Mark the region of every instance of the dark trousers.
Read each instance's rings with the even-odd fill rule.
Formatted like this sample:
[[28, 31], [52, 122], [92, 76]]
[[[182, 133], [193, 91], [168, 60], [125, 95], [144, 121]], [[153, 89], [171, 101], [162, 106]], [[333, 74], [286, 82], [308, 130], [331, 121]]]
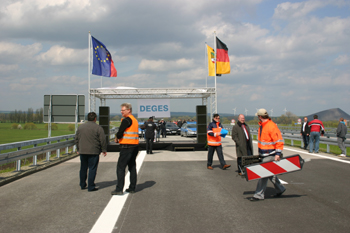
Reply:
[[137, 145], [136, 147], [126, 148], [121, 148], [120, 153], [120, 154], [117, 165], [117, 182], [116, 191], [123, 191], [124, 187], [125, 179], [125, 171], [127, 165], [130, 173], [130, 184], [129, 189], [131, 190], [135, 190], [136, 186], [137, 179], [136, 162], [136, 158], [138, 154], [139, 147]]
[[[237, 165], [238, 171], [239, 173], [243, 171], [242, 161], [242, 157], [237, 157]], [[246, 146], [247, 152], [247, 156], [251, 156], [252, 154], [252, 152], [249, 141], [247, 141]]]
[[213, 156], [216, 149], [216, 151], [222, 168], [226, 163], [223, 156], [222, 146], [221, 145], [219, 146], [209, 146], [208, 153], [208, 155], [207, 166], [211, 166], [213, 162]]
[[161, 129], [161, 134], [163, 138], [166, 138], [166, 129]]
[[307, 149], [309, 142], [309, 136], [303, 133], [302, 135], [304, 144], [304, 149]]
[[146, 137], [146, 151], [147, 153], [151, 153], [152, 151], [153, 144], [154, 138], [155, 137], [148, 138], [150, 137]]
[[88, 190], [91, 190], [95, 188], [95, 179], [98, 165], [99, 161], [99, 154], [95, 155], [81, 154], [80, 157], [81, 164], [80, 171], [80, 184], [81, 188], [85, 188], [87, 186], [86, 182], [87, 178], [87, 171], [89, 168], [88, 181]]

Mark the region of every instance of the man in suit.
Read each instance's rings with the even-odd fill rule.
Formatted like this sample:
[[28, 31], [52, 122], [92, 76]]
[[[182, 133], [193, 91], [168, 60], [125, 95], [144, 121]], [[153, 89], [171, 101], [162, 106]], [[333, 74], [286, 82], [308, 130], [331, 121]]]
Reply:
[[308, 146], [309, 142], [310, 127], [308, 125], [309, 121], [308, 123], [308, 118], [306, 117], [304, 117], [304, 121], [301, 126], [301, 129], [300, 133], [303, 138], [304, 145], [304, 149], [306, 150]]
[[238, 120], [237, 124], [232, 127], [232, 140], [235, 142], [236, 146], [237, 166], [239, 175], [241, 175], [242, 163], [241, 165], [242, 160], [242, 156], [253, 155], [253, 152], [252, 139], [249, 127], [245, 122], [245, 118], [243, 114], [238, 115]]

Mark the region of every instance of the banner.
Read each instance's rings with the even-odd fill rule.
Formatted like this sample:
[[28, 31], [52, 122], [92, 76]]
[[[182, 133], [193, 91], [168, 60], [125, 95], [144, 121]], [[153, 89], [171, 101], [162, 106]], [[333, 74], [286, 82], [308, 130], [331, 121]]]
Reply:
[[157, 118], [166, 118], [170, 117], [170, 100], [168, 99], [138, 99], [138, 118], [148, 118], [152, 116], [156, 117]]

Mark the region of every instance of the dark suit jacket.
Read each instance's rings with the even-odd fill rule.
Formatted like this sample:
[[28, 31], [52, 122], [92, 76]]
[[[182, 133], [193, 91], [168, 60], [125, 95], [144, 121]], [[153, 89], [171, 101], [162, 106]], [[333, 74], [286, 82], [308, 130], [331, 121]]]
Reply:
[[305, 132], [303, 132], [303, 126], [304, 122], [303, 121], [301, 125], [301, 129], [300, 133], [303, 134], [310, 134], [310, 127], [308, 125], [309, 121], [307, 121], [305, 127]]
[[[232, 131], [232, 140], [235, 141], [236, 147], [236, 153], [237, 157], [246, 156], [247, 156], [247, 142], [246, 137], [240, 122], [237, 122], [237, 124], [233, 126]], [[253, 154], [252, 137], [250, 131], [249, 126], [245, 124], [247, 131], [248, 131], [249, 139], [248, 143], [250, 144], [252, 154]]]

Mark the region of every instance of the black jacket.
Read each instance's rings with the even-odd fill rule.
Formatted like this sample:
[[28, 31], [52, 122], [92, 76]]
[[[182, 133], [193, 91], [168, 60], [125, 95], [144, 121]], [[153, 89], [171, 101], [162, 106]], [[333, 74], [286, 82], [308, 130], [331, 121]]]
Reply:
[[154, 138], [155, 135], [154, 130], [156, 130], [157, 127], [155, 123], [151, 121], [148, 121], [144, 123], [145, 133], [145, 137], [148, 138]]
[[310, 134], [310, 127], [308, 125], [309, 121], [307, 121], [305, 127], [305, 133], [303, 130], [303, 126], [304, 122], [303, 121], [301, 125], [301, 129], [300, 133], [303, 134]]

